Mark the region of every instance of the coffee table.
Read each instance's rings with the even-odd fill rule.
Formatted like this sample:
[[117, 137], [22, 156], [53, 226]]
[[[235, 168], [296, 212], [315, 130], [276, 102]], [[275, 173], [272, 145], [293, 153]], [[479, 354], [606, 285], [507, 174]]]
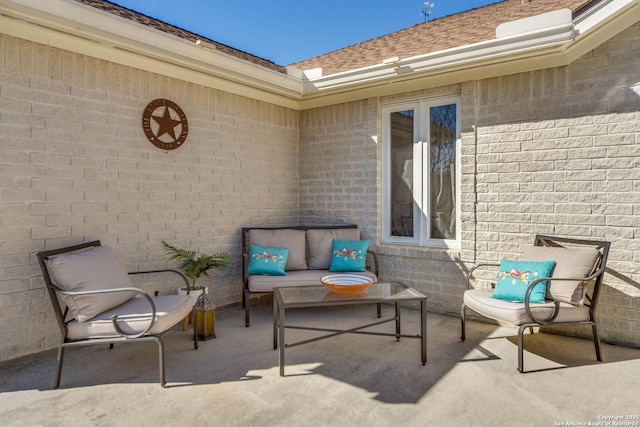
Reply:
[[[285, 357], [285, 349], [347, 333], [389, 336], [395, 336], [398, 341], [401, 337], [414, 338], [419, 338], [421, 343], [421, 363], [426, 365], [427, 337], [426, 305], [427, 297], [421, 293], [403, 284], [394, 282], [392, 283], [373, 283], [364, 293], [357, 295], [341, 295], [331, 292], [323, 286], [305, 286], [279, 287], [274, 289], [273, 312], [273, 342], [274, 350], [279, 349], [279, 359], [280, 375], [284, 377]], [[380, 304], [390, 303], [395, 305], [395, 316], [352, 328], [341, 330], [316, 327], [285, 325], [285, 314], [287, 309], [292, 308], [317, 307], [325, 307], [341, 305]], [[420, 335], [402, 335], [401, 330], [401, 311], [400, 302], [418, 301], [420, 305]], [[292, 343], [285, 343], [285, 328], [331, 332], [328, 334]], [[363, 331], [361, 329], [395, 321], [395, 333], [390, 333]]]

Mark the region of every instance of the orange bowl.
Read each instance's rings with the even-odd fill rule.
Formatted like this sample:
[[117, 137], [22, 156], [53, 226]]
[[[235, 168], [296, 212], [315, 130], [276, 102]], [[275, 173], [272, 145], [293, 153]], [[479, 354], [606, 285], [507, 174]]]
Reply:
[[355, 274], [332, 274], [321, 277], [321, 283], [329, 290], [337, 294], [344, 295], [357, 295], [363, 292], [370, 287], [373, 282], [372, 278], [363, 275]]

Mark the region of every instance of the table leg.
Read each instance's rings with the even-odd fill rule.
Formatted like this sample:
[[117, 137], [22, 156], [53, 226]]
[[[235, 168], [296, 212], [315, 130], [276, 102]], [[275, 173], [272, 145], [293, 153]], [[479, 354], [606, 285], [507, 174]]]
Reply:
[[426, 300], [421, 300], [420, 303], [421, 327], [421, 351], [422, 365], [426, 364], [427, 358], [427, 319]]
[[279, 332], [278, 336], [279, 344], [279, 358], [280, 376], [285, 376], [284, 371], [285, 361], [285, 357], [284, 353], [285, 349], [285, 308], [279, 308], [278, 325]]

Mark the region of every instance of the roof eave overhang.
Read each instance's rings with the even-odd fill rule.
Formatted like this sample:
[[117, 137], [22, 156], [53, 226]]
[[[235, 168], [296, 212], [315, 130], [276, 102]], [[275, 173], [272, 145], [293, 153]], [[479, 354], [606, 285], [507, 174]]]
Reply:
[[640, 0], [605, 0], [578, 17], [563, 24], [511, 36], [414, 57], [312, 79], [305, 82], [301, 110], [361, 99], [388, 95], [529, 71], [567, 65], [625, 29], [640, 21]]
[[301, 78], [275, 71], [253, 63], [196, 43], [83, 4], [68, 0], [0, 0], [0, 32], [12, 36], [167, 76], [275, 104], [296, 109], [301, 96]]
[[552, 67], [567, 65], [625, 29], [640, 21], [640, 0], [604, 0], [574, 19], [556, 20], [550, 25], [543, 25], [526, 31], [503, 34], [492, 40], [428, 54], [307, 80], [300, 71], [284, 74], [222, 52], [201, 47], [192, 42], [167, 33], [70, 0], [0, 0], [0, 32], [24, 39], [193, 83], [285, 107], [300, 110], [476, 80]]

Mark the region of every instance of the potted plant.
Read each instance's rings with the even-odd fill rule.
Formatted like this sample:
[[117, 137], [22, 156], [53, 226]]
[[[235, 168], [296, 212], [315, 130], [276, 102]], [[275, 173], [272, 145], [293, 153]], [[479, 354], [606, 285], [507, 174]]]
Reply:
[[230, 255], [226, 252], [222, 252], [211, 255], [203, 254], [199, 254], [195, 251], [178, 248], [170, 244], [163, 240], [162, 242], [166, 253], [170, 256], [169, 260], [180, 262], [178, 269], [184, 273], [191, 281], [190, 290], [193, 292], [203, 288], [196, 285], [198, 279], [203, 276], [208, 276], [208, 271], [212, 269], [215, 270], [221, 270], [227, 266], [230, 261]]
[[[230, 255], [226, 252], [220, 252], [212, 255], [202, 254], [199, 255], [196, 251], [178, 248], [169, 244], [163, 240], [162, 242], [166, 253], [170, 256], [169, 261], [179, 261], [178, 269], [184, 273], [191, 281], [189, 288], [190, 292], [184, 287], [177, 290], [179, 294], [184, 294], [189, 293], [195, 301], [201, 293], [208, 293], [206, 287], [197, 285], [198, 279], [203, 276], [208, 276], [208, 270], [220, 270], [226, 267], [230, 261]], [[206, 335], [203, 331], [211, 331], [215, 339], [215, 306], [211, 303], [212, 306], [208, 316], [206, 315], [201, 318], [196, 319], [197, 327], [199, 335]], [[185, 330], [187, 323], [192, 320], [192, 314], [183, 321], [183, 330]]]

